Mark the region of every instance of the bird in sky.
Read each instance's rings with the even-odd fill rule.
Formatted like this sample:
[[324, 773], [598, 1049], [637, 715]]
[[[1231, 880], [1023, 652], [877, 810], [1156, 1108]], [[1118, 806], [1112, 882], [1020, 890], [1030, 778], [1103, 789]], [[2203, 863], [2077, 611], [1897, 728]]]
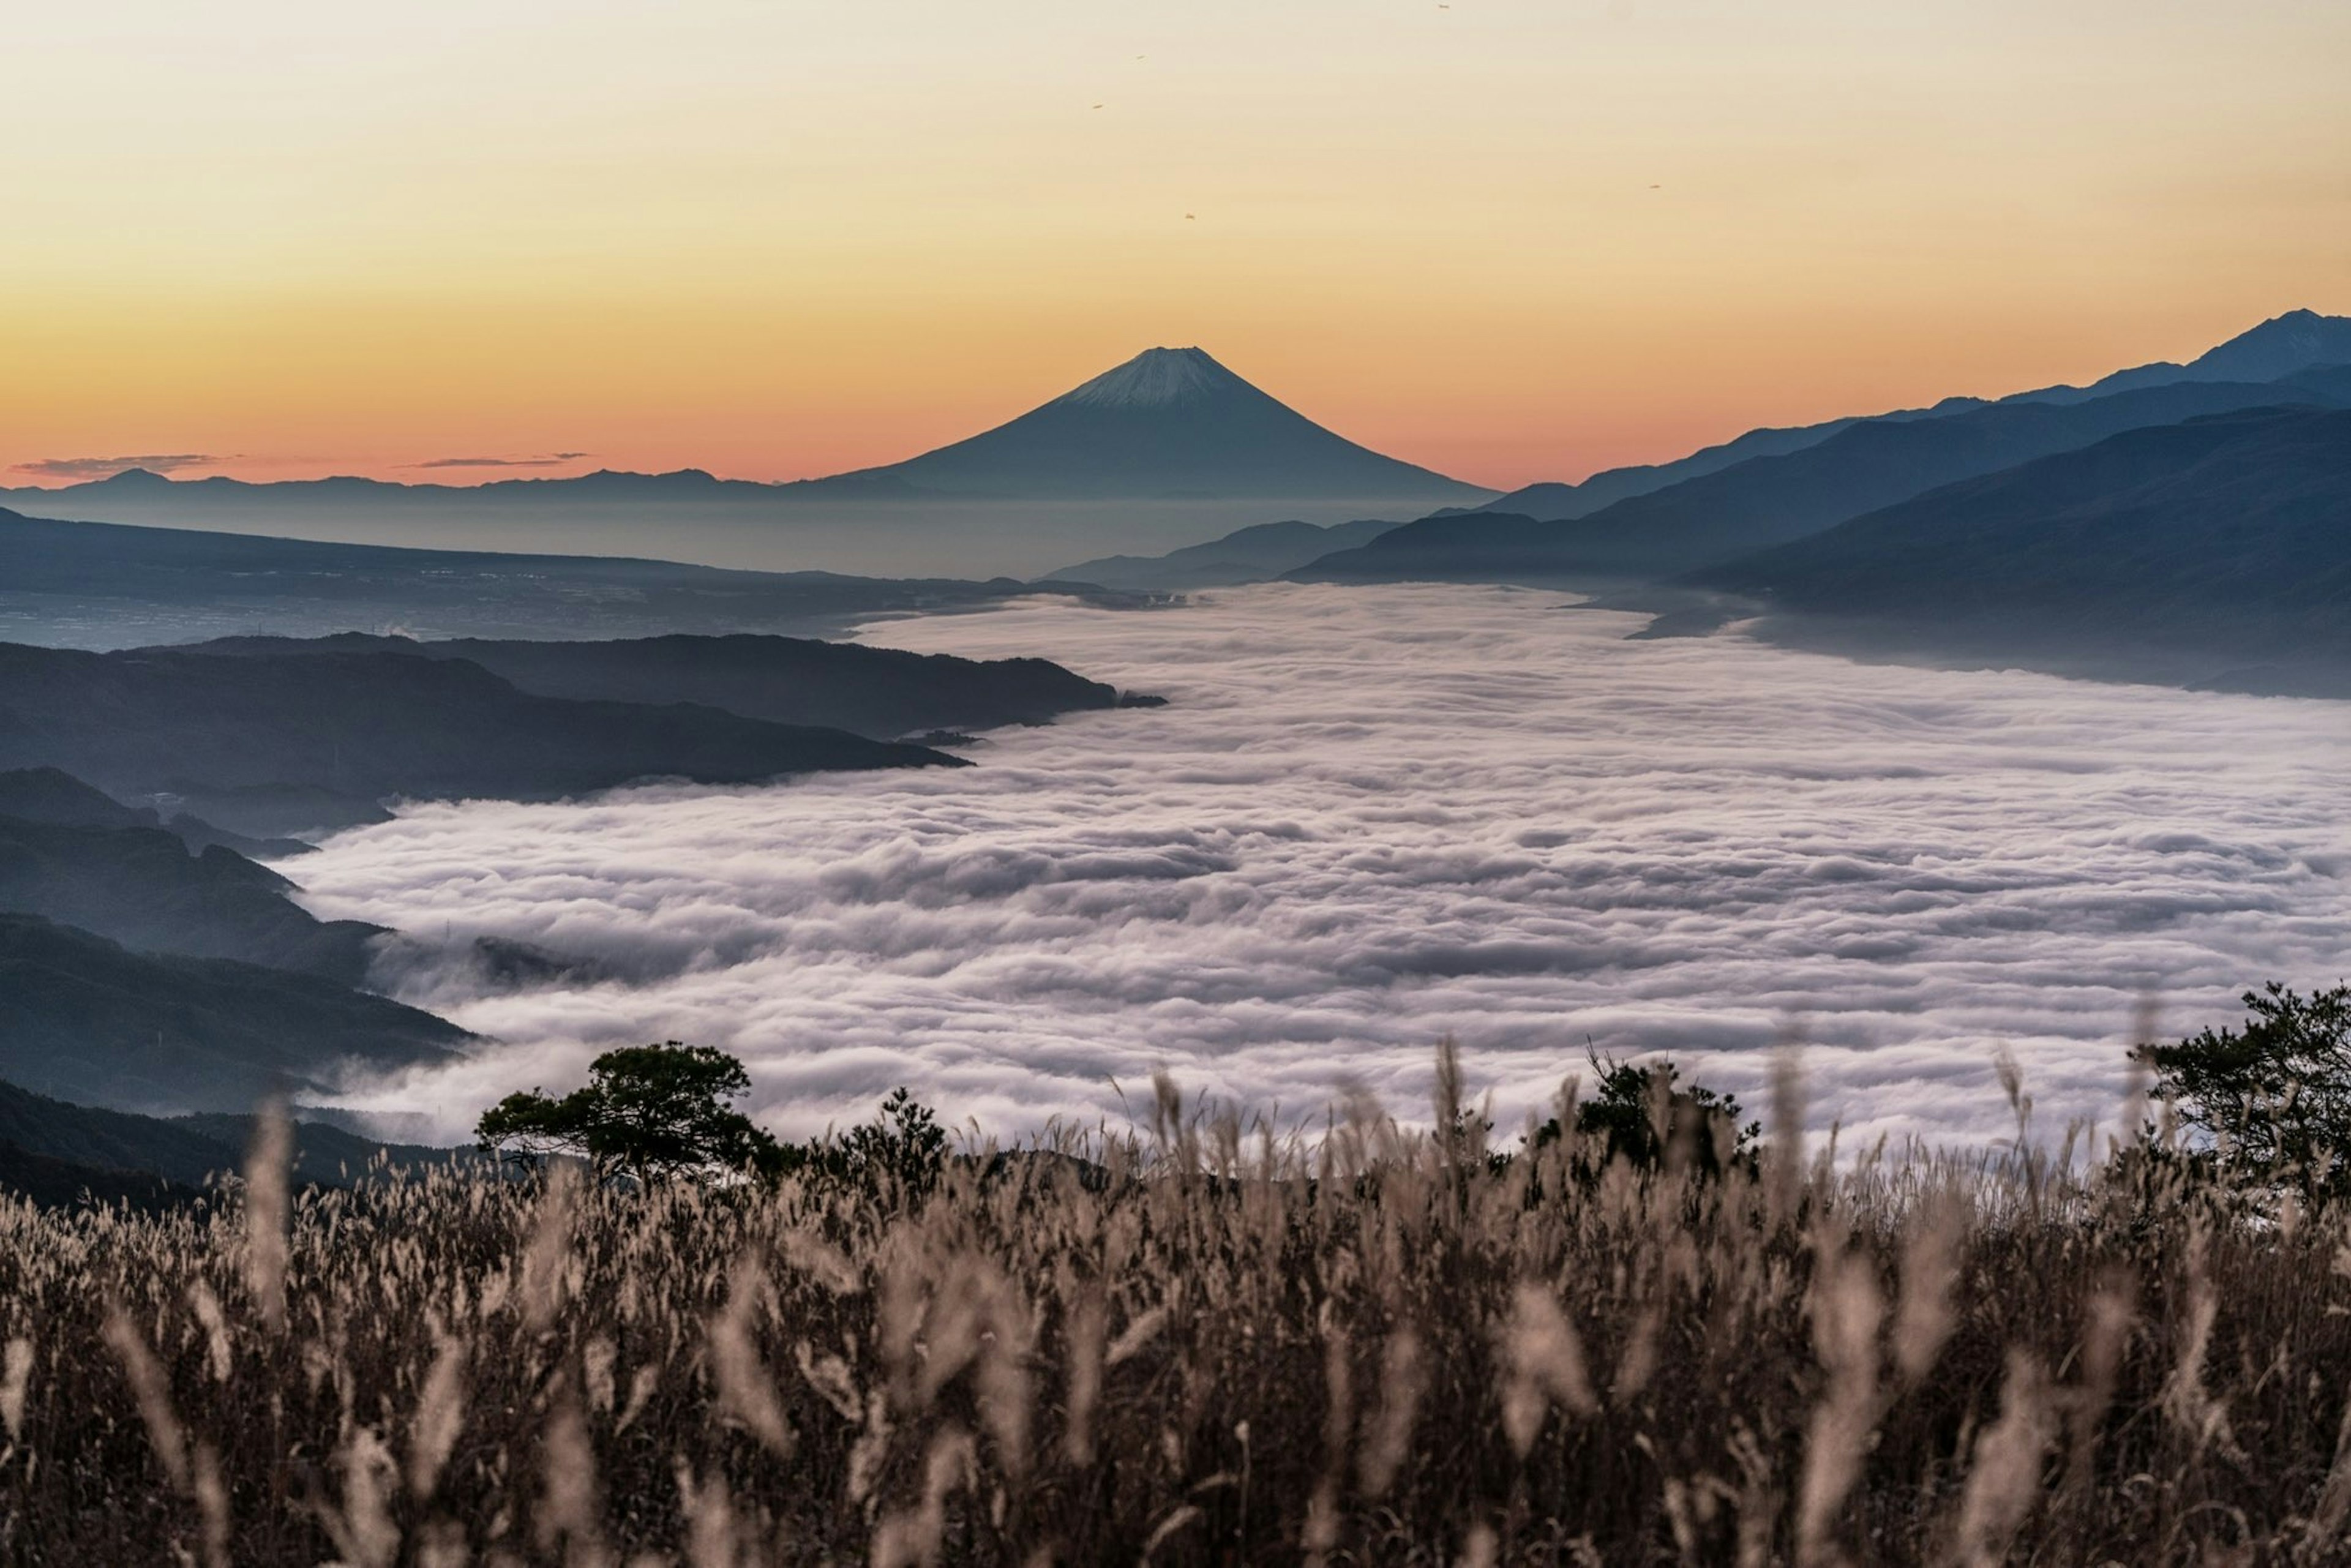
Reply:
[[1187, 212], [1185, 215], [1186, 221], [1196, 221], [1196, 214]]
[[1103, 108], [1104, 104], [1097, 102], [1092, 106], [1092, 109], [1098, 110]]

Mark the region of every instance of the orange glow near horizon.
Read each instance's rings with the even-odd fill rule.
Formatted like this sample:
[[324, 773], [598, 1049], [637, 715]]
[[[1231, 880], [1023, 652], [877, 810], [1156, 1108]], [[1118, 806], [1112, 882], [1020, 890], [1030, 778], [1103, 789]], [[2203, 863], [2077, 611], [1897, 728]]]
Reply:
[[[1292, 0], [1281, 5], [881, 0], [865, 7], [695, 0], [676, 6], [425, 0], [392, 14], [252, 0], [207, 8], [116, 0], [13, 20], [0, 196], [12, 225], [0, 277], [0, 483], [69, 483], [59, 460], [180, 456], [180, 474], [479, 480], [612, 467], [791, 479], [892, 461], [996, 424], [1150, 345], [1196, 343], [1298, 410], [1368, 445], [1497, 488], [1674, 455], [1749, 428], [2030, 387], [2194, 353], [2286, 308], [2351, 311], [2351, 8], [2315, 0], [2255, 0], [2223, 11], [2178, 3], [1789, 0], [1767, 16], [1732, 0]], [[424, 467], [455, 457], [528, 466]]]

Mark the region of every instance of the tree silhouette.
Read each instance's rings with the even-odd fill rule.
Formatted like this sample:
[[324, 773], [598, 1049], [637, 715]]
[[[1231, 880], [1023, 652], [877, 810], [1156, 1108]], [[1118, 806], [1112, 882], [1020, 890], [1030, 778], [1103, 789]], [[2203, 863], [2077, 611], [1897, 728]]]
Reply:
[[778, 1168], [784, 1155], [777, 1142], [730, 1104], [750, 1090], [749, 1076], [740, 1062], [722, 1051], [673, 1041], [607, 1051], [590, 1063], [589, 1082], [557, 1099], [538, 1091], [513, 1093], [481, 1115], [475, 1134], [484, 1150], [536, 1161], [562, 1154], [587, 1160], [606, 1181], [623, 1175], [641, 1184], [681, 1175], [700, 1176]]
[[2210, 1140], [2210, 1148], [2198, 1152], [2222, 1172], [2269, 1180], [2283, 1177], [2340, 1188], [2351, 1185], [2346, 1156], [2351, 1156], [2351, 986], [2340, 985], [2305, 998], [2274, 981], [2241, 998], [2250, 1015], [2240, 1029], [2206, 1030], [2174, 1045], [2143, 1045], [2133, 1055], [2154, 1073], [2153, 1093], [2170, 1103], [2181, 1124]]

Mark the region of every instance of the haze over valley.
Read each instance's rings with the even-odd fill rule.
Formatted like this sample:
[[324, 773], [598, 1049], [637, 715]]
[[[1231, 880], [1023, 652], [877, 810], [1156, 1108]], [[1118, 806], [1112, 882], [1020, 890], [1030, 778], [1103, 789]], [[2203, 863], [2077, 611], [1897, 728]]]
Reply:
[[[122, 1110], [237, 1110], [273, 1083], [389, 1132], [458, 1140], [475, 1105], [640, 1036], [717, 1043], [750, 1062], [757, 1113], [809, 1133], [903, 1082], [1009, 1132], [1126, 1119], [1151, 1072], [1307, 1121], [1359, 1085], [1403, 1095], [1440, 1035], [1489, 1060], [1511, 1115], [1537, 1108], [1581, 1051], [1698, 1053], [1713, 1079], [1755, 1091], [1770, 1043], [1802, 1032], [1837, 1092], [1815, 1114], [1923, 1138], [1990, 1136], [1997, 1114], [1930, 1115], [1931, 1085], [1982, 1079], [1995, 1045], [2043, 1073], [2043, 1103], [2095, 1121], [2121, 1103], [2113, 1035], [2150, 998], [2199, 1020], [2226, 1012], [2233, 973], [2267, 962], [2323, 967], [2343, 931], [2346, 849], [2324, 804], [2343, 710], [2259, 697], [2351, 694], [2351, 321], [2295, 310], [2197, 356], [2061, 387], [1750, 434], [1682, 459], [1497, 496], [1367, 451], [1272, 400], [1200, 350], [1151, 350], [996, 430], [892, 467], [779, 487], [673, 475], [426, 486], [120, 476], [10, 497], [57, 516], [0, 515], [0, 895], [19, 986], [0, 1030], [12, 1082]], [[1030, 576], [954, 576], [956, 561], [1047, 548], [988, 520], [1076, 505], [1119, 519], [1078, 529], [1099, 551]], [[707, 526], [757, 531], [766, 571], [648, 559]], [[832, 517], [900, 576], [821, 571]], [[609, 526], [646, 554], [572, 554]]]

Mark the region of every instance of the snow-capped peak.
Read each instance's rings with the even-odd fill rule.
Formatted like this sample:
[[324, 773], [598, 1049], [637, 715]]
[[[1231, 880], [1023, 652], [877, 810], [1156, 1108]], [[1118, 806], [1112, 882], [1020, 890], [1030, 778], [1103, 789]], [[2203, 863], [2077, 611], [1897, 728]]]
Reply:
[[1152, 348], [1054, 400], [1057, 403], [1133, 408], [1161, 407], [1190, 401], [1245, 383], [1198, 347], [1169, 348]]

